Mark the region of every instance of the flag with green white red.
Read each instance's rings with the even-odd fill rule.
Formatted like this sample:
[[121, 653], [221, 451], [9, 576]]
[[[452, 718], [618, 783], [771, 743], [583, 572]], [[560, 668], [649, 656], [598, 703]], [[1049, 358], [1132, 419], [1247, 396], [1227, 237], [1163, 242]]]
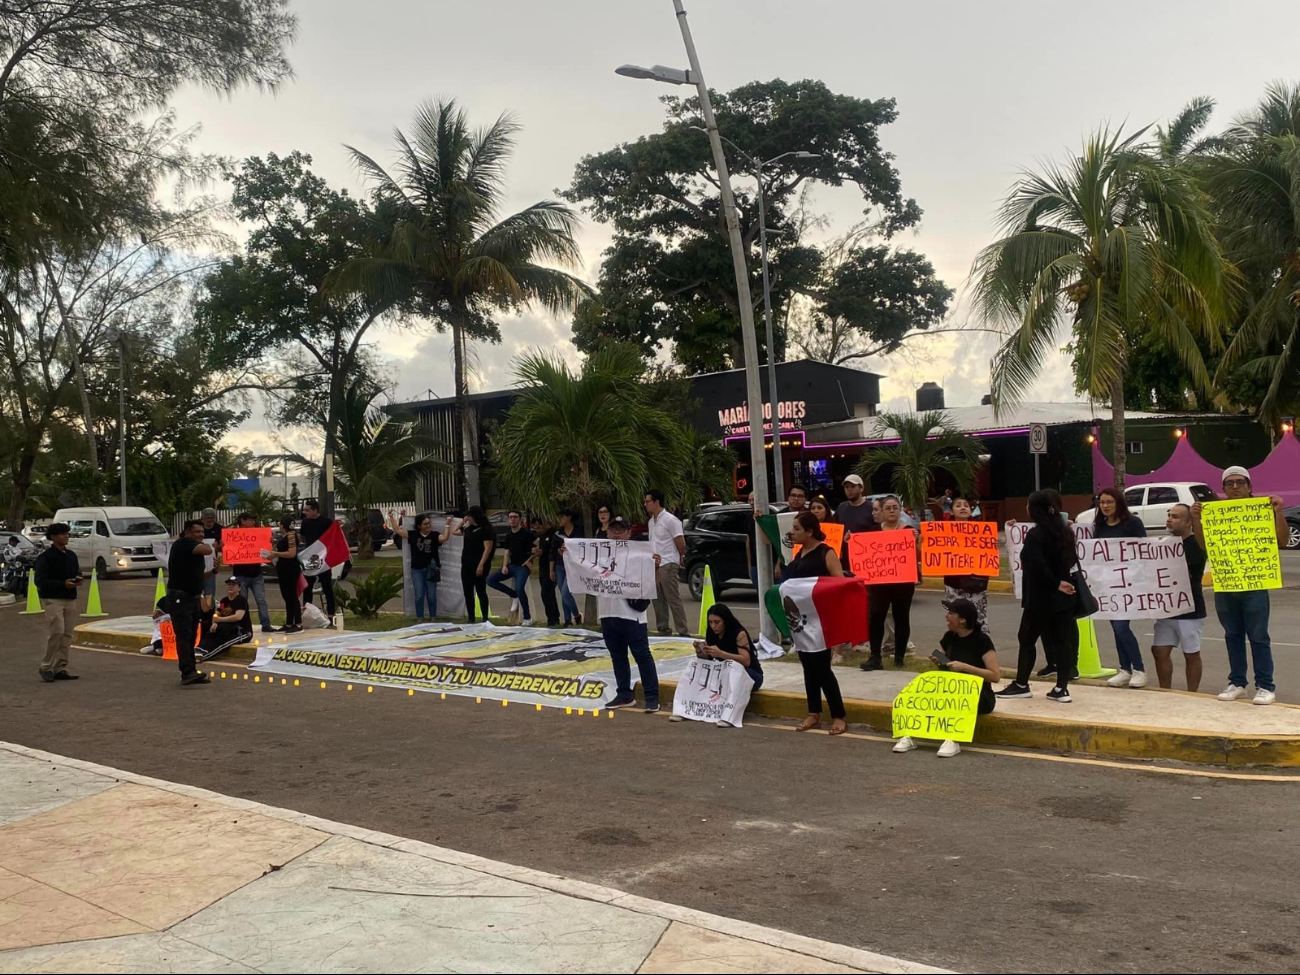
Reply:
[[793, 541], [791, 537], [791, 530], [796, 516], [794, 512], [783, 512], [778, 514], [768, 514], [759, 516], [757, 520], [766, 537], [771, 543], [776, 556], [782, 564], [787, 564], [793, 557]]

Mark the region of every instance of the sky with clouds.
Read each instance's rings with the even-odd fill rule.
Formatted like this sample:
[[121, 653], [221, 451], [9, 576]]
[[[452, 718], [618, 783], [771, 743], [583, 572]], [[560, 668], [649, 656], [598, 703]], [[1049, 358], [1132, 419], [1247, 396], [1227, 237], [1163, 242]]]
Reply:
[[[696, 0], [687, 6], [705, 77], [714, 89], [726, 90], [752, 80], [818, 78], [841, 94], [896, 98], [901, 118], [882, 132], [882, 143], [895, 156], [905, 190], [925, 211], [920, 229], [895, 241], [926, 253], [946, 283], [961, 288], [976, 252], [991, 239], [995, 207], [1020, 168], [1076, 149], [1087, 132], [1103, 124], [1138, 126], [1165, 120], [1196, 95], [1217, 99], [1216, 128], [1255, 103], [1268, 81], [1300, 75], [1292, 30], [1266, 28], [1294, 21], [1294, 3], [1262, 0], [1243, 5], [1197, 0], [1096, 1], [1084, 7], [1009, 0], [988, 4], [851, 0]], [[509, 176], [508, 207], [518, 209], [567, 187], [578, 158], [661, 128], [659, 95], [683, 90], [614, 76], [619, 63], [685, 65], [682, 44], [670, 0], [485, 0], [472, 4], [422, 0], [294, 0], [301, 31], [289, 55], [297, 76], [274, 94], [243, 90], [225, 98], [191, 89], [174, 101], [182, 123], [201, 123], [200, 147], [235, 158], [298, 149], [313, 155], [317, 171], [336, 185], [364, 192], [343, 145], [350, 144], [381, 159], [389, 158], [394, 128], [406, 126], [420, 99], [452, 95], [481, 123], [509, 109], [524, 125]], [[913, 356], [868, 361], [866, 366], [887, 376], [882, 395], [899, 407], [925, 379], [942, 383], [950, 406], [975, 404], [986, 390], [992, 336], [929, 339]], [[452, 393], [449, 337], [418, 332], [378, 336], [400, 399]], [[504, 343], [477, 349], [477, 389], [509, 386], [516, 357], [529, 349], [551, 348], [576, 360], [567, 322], [528, 312], [503, 324]], [[272, 453], [277, 438], [301, 449], [310, 445], [298, 431], [273, 431], [260, 411], [229, 438], [234, 446]], [[826, 238], [845, 231], [860, 213], [860, 198], [850, 191], [821, 191], [814, 206], [829, 217]], [[594, 281], [609, 232], [587, 221], [580, 232], [585, 278]], [[1072, 399], [1068, 368], [1062, 358], [1045, 371], [1033, 399]]]

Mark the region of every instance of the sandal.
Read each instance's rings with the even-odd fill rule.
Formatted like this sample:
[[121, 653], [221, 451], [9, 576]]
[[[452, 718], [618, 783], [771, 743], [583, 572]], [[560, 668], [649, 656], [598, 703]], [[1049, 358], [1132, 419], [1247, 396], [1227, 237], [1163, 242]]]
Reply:
[[810, 715], [795, 729], [801, 732], [818, 729], [821, 725], [821, 720], [820, 715]]
[[835, 736], [843, 734], [848, 730], [845, 719], [835, 719], [832, 723], [831, 728], [828, 733], [831, 736]]

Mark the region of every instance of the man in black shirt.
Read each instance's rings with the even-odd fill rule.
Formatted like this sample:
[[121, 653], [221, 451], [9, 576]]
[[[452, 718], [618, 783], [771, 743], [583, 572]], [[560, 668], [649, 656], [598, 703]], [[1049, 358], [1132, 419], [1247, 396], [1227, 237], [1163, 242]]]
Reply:
[[[522, 611], [522, 625], [531, 626], [532, 622], [526, 587], [531, 573], [530, 568], [536, 536], [524, 523], [520, 512], [512, 509], [508, 515], [510, 529], [505, 542], [505, 552], [501, 569], [492, 573], [488, 580], [488, 586], [511, 597], [512, 601], [510, 611], [511, 622], [516, 622], [516, 614]], [[514, 589], [504, 584], [506, 578], [513, 579]]]
[[51, 546], [38, 557], [34, 570], [34, 584], [41, 599], [48, 633], [45, 651], [39, 666], [40, 678], [46, 682], [78, 679], [67, 671], [71, 643], [77, 621], [77, 592], [82, 579], [78, 558], [68, 547], [70, 527], [66, 524], [59, 523], [49, 526], [46, 536]]
[[241, 592], [241, 579], [232, 575], [226, 582], [226, 594], [216, 606], [213, 619], [200, 641], [196, 654], [199, 661], [206, 661], [232, 646], [251, 641], [253, 632], [249, 603]]
[[203, 521], [199, 520], [186, 521], [182, 536], [172, 544], [168, 562], [166, 609], [170, 617], [176, 640], [182, 685], [209, 683], [208, 677], [197, 670], [195, 654], [196, 633], [202, 616], [201, 601], [205, 584], [204, 560], [207, 555], [214, 554], [214, 548], [205, 541]]
[[[268, 633], [276, 631], [271, 621], [265, 590], [264, 566], [259, 561], [231, 566], [231, 573], [236, 579], [240, 588], [240, 595], [247, 601], [251, 595], [257, 606], [261, 630]], [[238, 528], [245, 529], [257, 527], [256, 518], [253, 514], [245, 512], [239, 515]], [[251, 619], [249, 623], [251, 633]]]
[[204, 625], [210, 622], [216, 603], [217, 581], [222, 543], [221, 537], [223, 526], [218, 522], [216, 508], [208, 507], [202, 510], [201, 517], [203, 528], [203, 537], [207, 545], [212, 548], [214, 557], [212, 570], [204, 572], [204, 583], [203, 594], [207, 600], [207, 607], [203, 614]]
[[562, 557], [560, 553], [561, 540], [557, 531], [545, 516], [539, 515], [533, 519], [532, 527], [537, 540], [535, 546], [535, 554], [537, 558], [539, 586], [548, 626], [558, 626], [560, 622], [560, 610], [557, 598], [557, 563]]
[[1193, 599], [1193, 611], [1171, 619], [1158, 619], [1154, 621], [1154, 644], [1152, 649], [1160, 688], [1171, 688], [1173, 672], [1172, 651], [1175, 646], [1180, 647], [1184, 655], [1188, 692], [1198, 691], [1202, 675], [1201, 642], [1207, 611], [1203, 590], [1203, 578], [1207, 562], [1207, 555], [1193, 531], [1191, 508], [1184, 504], [1175, 504], [1168, 512], [1166, 526], [1171, 535], [1183, 541]]
[[[311, 499], [303, 503], [303, 515], [300, 531], [300, 551], [320, 540], [332, 524], [332, 520], [322, 516], [319, 502]], [[319, 580], [326, 603], [326, 611], [332, 621], [336, 613], [336, 604], [332, 571], [328, 570], [316, 576], [308, 576], [306, 589], [303, 594], [304, 604], [312, 601], [315, 582]]]

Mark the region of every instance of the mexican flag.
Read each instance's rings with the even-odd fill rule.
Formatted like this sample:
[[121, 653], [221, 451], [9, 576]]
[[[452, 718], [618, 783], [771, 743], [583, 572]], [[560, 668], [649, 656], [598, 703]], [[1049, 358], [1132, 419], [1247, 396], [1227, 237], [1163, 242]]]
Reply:
[[781, 604], [789, 625], [794, 648], [801, 652], [818, 652], [843, 644], [861, 644], [868, 640], [866, 587], [862, 581], [851, 577], [827, 577], [789, 579], [780, 585]]
[[772, 544], [774, 553], [781, 564], [788, 564], [793, 557], [793, 541], [790, 535], [796, 514], [790, 511], [777, 514], [768, 514], [759, 516], [757, 520], [765, 535]]
[[304, 576], [313, 577], [320, 575], [347, 561], [351, 555], [348, 544], [339, 522], [335, 521], [319, 540], [301, 550], [298, 554]]

